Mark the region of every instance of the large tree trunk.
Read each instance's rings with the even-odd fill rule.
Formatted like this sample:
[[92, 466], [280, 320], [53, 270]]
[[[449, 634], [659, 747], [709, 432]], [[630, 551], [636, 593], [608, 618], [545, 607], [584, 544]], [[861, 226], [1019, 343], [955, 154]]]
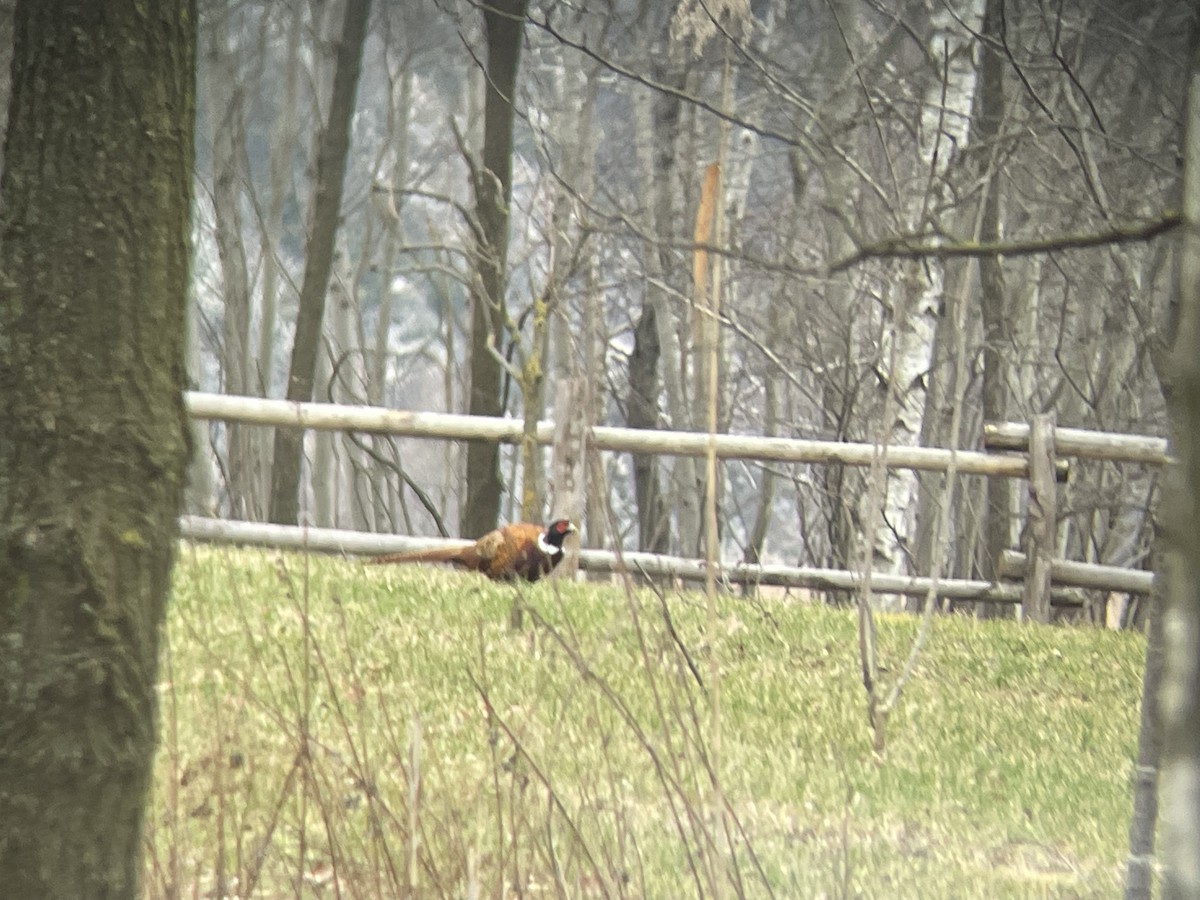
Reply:
[[[513, 104], [528, 0], [499, 0], [484, 7], [485, 26], [488, 51], [482, 165], [474, 186], [477, 222], [476, 276], [472, 283], [471, 381], [468, 411], [471, 415], [502, 416], [501, 396], [502, 367], [495, 354], [502, 352], [506, 326], [505, 288], [512, 177], [512, 150]], [[476, 441], [468, 444], [466, 471], [467, 491], [459, 533], [464, 537], [476, 538], [498, 525], [502, 486], [499, 471], [499, 446], [496, 442]]]
[[1166, 394], [1171, 420], [1171, 454], [1177, 461], [1169, 473], [1169, 488], [1163, 493], [1165, 554], [1164, 665], [1160, 695], [1162, 726], [1159, 808], [1162, 826], [1162, 897], [1167, 900], [1200, 897], [1200, 44], [1194, 31], [1190, 51], [1184, 125], [1183, 158], [1184, 166], [1182, 208], [1184, 221], [1179, 245], [1178, 327], [1167, 370]]
[[[350, 140], [350, 131], [371, 0], [347, 0], [335, 72], [328, 120], [320, 136], [316, 169], [316, 186], [286, 394], [287, 400], [304, 402], [312, 400], [327, 292], [332, 268]], [[304, 433], [291, 429], [279, 429], [275, 435], [269, 520], [275, 524], [297, 524], [299, 517], [299, 492]]]
[[18, 4], [12, 95], [2, 187], [5, 211], [0, 239], [0, 336], [0, 740], [0, 882], [4, 896], [40, 898], [130, 898], [138, 895], [144, 808], [155, 743], [158, 636], [165, 609], [187, 459], [188, 427], [182, 400], [193, 147], [195, 20], [194, 0], [158, 3], [151, 14], [135, 0], [96, 4], [71, 0], [30, 0]]

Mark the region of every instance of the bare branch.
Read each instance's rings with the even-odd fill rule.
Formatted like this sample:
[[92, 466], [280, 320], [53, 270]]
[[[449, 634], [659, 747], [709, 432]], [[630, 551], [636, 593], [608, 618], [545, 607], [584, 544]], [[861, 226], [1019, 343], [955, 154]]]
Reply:
[[847, 270], [869, 260], [889, 258], [903, 259], [980, 257], [997, 256], [1023, 256], [1146, 241], [1171, 231], [1183, 222], [1181, 215], [1174, 211], [1166, 211], [1158, 218], [1139, 225], [1119, 226], [1101, 232], [1059, 236], [1054, 238], [1004, 242], [944, 241], [936, 237], [931, 241], [923, 236], [898, 236], [864, 247], [830, 266], [828, 272], [834, 274]]

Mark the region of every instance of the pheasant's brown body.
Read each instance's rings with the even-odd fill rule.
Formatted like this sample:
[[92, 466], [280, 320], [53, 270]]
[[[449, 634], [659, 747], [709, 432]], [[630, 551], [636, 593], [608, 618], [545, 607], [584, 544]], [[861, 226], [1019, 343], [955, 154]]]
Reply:
[[550, 573], [563, 557], [562, 543], [567, 534], [577, 532], [575, 526], [565, 520], [558, 520], [545, 527], [529, 523], [514, 523], [503, 526], [484, 535], [471, 545], [404, 552], [373, 558], [374, 563], [446, 563], [479, 572], [495, 580], [511, 580], [522, 579], [533, 582]]

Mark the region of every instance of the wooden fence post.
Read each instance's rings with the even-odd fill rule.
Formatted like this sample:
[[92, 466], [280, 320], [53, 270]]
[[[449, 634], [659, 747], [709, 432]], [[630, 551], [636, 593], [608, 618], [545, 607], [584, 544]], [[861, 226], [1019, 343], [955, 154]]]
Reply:
[[1025, 616], [1036, 622], [1045, 623], [1050, 622], [1051, 604], [1051, 568], [1055, 553], [1057, 526], [1057, 485], [1055, 475], [1055, 420], [1053, 412], [1035, 415], [1031, 422], [1029, 441], [1029, 491], [1026, 533], [1025, 537], [1027, 564], [1022, 604]]

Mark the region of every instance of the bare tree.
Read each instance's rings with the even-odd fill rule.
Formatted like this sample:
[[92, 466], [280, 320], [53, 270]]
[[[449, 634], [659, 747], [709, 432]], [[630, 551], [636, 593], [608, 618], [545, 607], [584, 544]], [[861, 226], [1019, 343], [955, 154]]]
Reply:
[[[326, 299], [332, 269], [357, 87], [372, 0], [346, 0], [341, 39], [338, 50], [328, 119], [321, 132], [317, 160], [316, 180], [307, 250], [286, 393], [287, 400], [312, 401]], [[297, 524], [299, 517], [299, 496], [304, 434], [295, 430], [281, 429], [276, 432], [272, 462], [270, 522]]]
[[[852, 2], [822, 4], [804, 24], [786, 3], [752, 4], [743, 30], [714, 3], [684, 5], [709, 36], [702, 46], [670, 28], [674, 9], [651, 3], [524, 10], [518, 94], [510, 128], [506, 244], [501, 255], [480, 239], [480, 197], [500, 181], [451, 123], [486, 124], [487, 88], [510, 112], [512, 96], [471, 55], [477, 7], [416, 2], [382, 10], [361, 97], [338, 242], [346, 258], [345, 316], [321, 329], [342, 360], [330, 389], [318, 378], [317, 397], [467, 410], [475, 360], [503, 393], [488, 413], [545, 416], [544, 370], [556, 381], [586, 373], [596, 420], [693, 430], [703, 396], [688, 259], [719, 260], [725, 293], [719, 335], [722, 428], [758, 430], [770, 419], [779, 435], [946, 442], [947, 407], [936, 393], [952, 361], [939, 334], [943, 296], [968, 283], [982, 316], [968, 317], [968, 354], [978, 361], [959, 440], [973, 442], [984, 414], [1021, 416], [1053, 406], [1061, 423], [1158, 430], [1166, 419], [1137, 336], [1155, 327], [1165, 297], [1163, 251], [1156, 245], [966, 262], [924, 250], [962, 238], [1059, 247], [1063, 236], [1129, 232], [1159, 207], [1170, 172], [1172, 110], [1160, 86], [1174, 76], [1173, 27], [1183, 3], [1154, 4], [1116, 26], [1097, 6], [1071, 2], [1044, 9], [1008, 6], [983, 41], [923, 2], [901, 3], [891, 12]], [[307, 147], [287, 153], [287, 134], [307, 135], [311, 93], [325, 111], [332, 54], [319, 52], [310, 78], [305, 51], [337, 26], [341, 5], [253, 0], [237, 13], [260, 37], [226, 41], [237, 59], [216, 60], [241, 76], [242, 115], [231, 83], [216, 111], [244, 133], [244, 146], [218, 147], [241, 194], [223, 198], [221, 223], [241, 215], [250, 315], [223, 320], [207, 290], [199, 380], [213, 387], [213, 355], [224, 334], [248, 348], [248, 390], [272, 391], [270, 370], [304, 254], [303, 221], [312, 222]], [[912, 565], [911, 483], [891, 478], [892, 498], [867, 539], [862, 473], [834, 468], [734, 472], [724, 468], [720, 524], [724, 551], [740, 540], [768, 556], [844, 567], [865, 545]], [[422, 445], [361, 439], [352, 448], [334, 440], [320, 454], [339, 474], [323, 479], [339, 516], [366, 527], [422, 528], [407, 509], [414, 483], [428, 487], [430, 518], [454, 523], [442, 506], [466, 501], [458, 460]], [[1074, 557], [1139, 564], [1146, 558], [1151, 478], [1083, 464], [1062, 496], [1061, 548]], [[649, 547], [697, 552], [701, 487], [695, 460], [611, 460], [604, 492], [616, 500], [618, 534]], [[1021, 512], [1013, 487], [971, 480], [952, 529], [954, 575], [985, 567]], [[495, 447], [474, 447], [492, 496], [486, 505], [537, 510], [550, 483], [539, 474], [543, 454], [526, 446], [501, 480]], [[727, 175], [727, 233], [698, 249], [693, 224], [703, 168], [712, 161], [721, 120], [734, 136]], [[474, 303], [492, 262], [506, 268], [498, 306]], [[201, 273], [237, 272], [237, 253], [212, 241]], [[717, 101], [726, 50], [734, 65], [728, 109]], [[578, 143], [582, 109], [594, 107], [594, 140]], [[992, 549], [983, 550], [987, 490], [994, 502]], [[293, 122], [276, 105], [285, 94], [296, 108]], [[898, 414], [879, 420], [887, 390]], [[955, 5], [971, 21], [981, 2]], [[254, 59], [264, 45], [279, 65]], [[229, 7], [213, 3], [214, 27]]]
[[[474, 172], [476, 227], [476, 273], [472, 283], [471, 380], [468, 410], [472, 415], [501, 415], [502, 341], [507, 331], [506, 290], [506, 263], [512, 189], [512, 138], [515, 90], [521, 54], [527, 0], [504, 0], [484, 7], [487, 54], [487, 70], [481, 167]], [[474, 538], [497, 526], [502, 489], [499, 470], [499, 452], [497, 443], [476, 441], [468, 445], [466, 469], [466, 496], [460, 528], [461, 536]]]
[[[690, 60], [682, 44], [670, 39], [664, 22], [652, 39], [652, 72], [655, 80], [668, 86], [668, 90], [656, 92], [641, 91], [634, 97], [636, 137], [642, 193], [648, 198], [651, 231], [662, 243], [646, 247], [644, 299], [634, 332], [635, 346], [630, 361], [627, 419], [631, 427], [657, 427], [660, 383], [671, 428], [691, 430], [691, 410], [687, 400], [683, 329], [675, 298], [686, 296], [685, 286], [679, 283], [684, 270], [670, 244], [683, 229], [684, 167], [678, 158], [684, 139], [683, 107], [679, 94], [686, 84], [686, 68]], [[660, 481], [659, 462], [646, 456], [634, 457], [641, 548], [659, 551], [670, 544], [669, 508], [674, 511], [681, 551], [695, 555], [699, 548], [701, 484], [695, 460], [675, 459], [670, 468], [669, 505]]]
[[[1001, 0], [987, 0], [984, 13], [978, 100], [974, 115], [972, 141], [986, 153], [986, 164], [980, 166], [984, 179], [982, 209], [979, 220], [980, 241], [995, 242], [1001, 238], [1000, 162], [1004, 157], [1004, 146], [1000, 141], [1005, 108], [1001, 30], [1004, 26]], [[985, 420], [1006, 421], [1010, 411], [1009, 390], [1013, 380], [1010, 376], [1013, 341], [1011, 318], [1002, 263], [996, 256], [986, 256], [979, 260], [980, 302], [983, 324], [982, 412]], [[1012, 487], [1005, 479], [989, 479], [987, 485], [986, 532], [983, 578], [994, 578], [994, 565], [1001, 551], [1011, 546], [1013, 511]]]

